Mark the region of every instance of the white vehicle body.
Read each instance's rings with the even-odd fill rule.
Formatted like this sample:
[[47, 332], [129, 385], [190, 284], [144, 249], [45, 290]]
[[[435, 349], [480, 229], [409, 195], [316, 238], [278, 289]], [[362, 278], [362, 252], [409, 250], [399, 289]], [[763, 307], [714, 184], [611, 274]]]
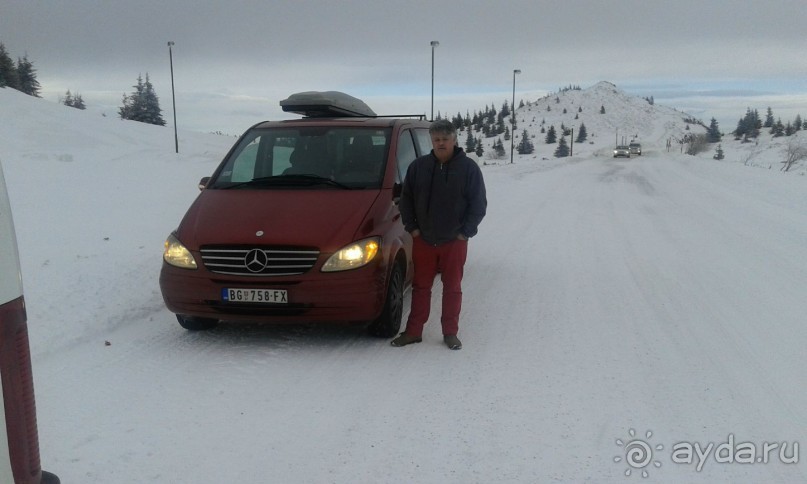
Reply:
[[32, 374], [25, 307], [17, 244], [3, 172], [0, 165], [0, 388], [0, 409], [4, 410], [0, 425], [0, 483], [30, 484], [47, 483], [54, 484], [60, 482], [56, 476], [41, 470]]

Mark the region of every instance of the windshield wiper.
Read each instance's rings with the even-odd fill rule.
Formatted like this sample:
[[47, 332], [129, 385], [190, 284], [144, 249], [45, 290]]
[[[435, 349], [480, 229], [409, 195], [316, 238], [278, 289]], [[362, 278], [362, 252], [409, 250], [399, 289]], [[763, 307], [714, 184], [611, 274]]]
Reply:
[[246, 186], [265, 185], [288, 186], [297, 186], [301, 185], [305, 186], [323, 184], [348, 190], [352, 190], [353, 188], [325, 177], [312, 174], [290, 174], [286, 175], [278, 175], [274, 176], [258, 177], [246, 182], [242, 182], [227, 186], [221, 188], [228, 189], [237, 188]]

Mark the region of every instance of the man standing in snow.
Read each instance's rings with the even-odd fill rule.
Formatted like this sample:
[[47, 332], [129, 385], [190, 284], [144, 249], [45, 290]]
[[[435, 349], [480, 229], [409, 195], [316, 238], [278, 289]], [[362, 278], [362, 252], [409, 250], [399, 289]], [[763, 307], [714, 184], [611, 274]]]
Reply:
[[404, 227], [413, 236], [413, 252], [414, 274], [411, 308], [405, 331], [391, 341], [391, 345], [398, 347], [421, 342], [423, 328], [429, 317], [431, 302], [431, 291], [435, 277], [439, 271], [443, 285], [441, 322], [444, 341], [450, 349], [457, 350], [463, 346], [457, 336], [462, 297], [461, 285], [469, 238], [476, 235], [479, 224], [486, 213], [486, 191], [481, 170], [456, 144], [457, 135], [453, 124], [447, 120], [437, 120], [431, 124], [429, 131], [433, 146], [432, 152], [413, 161], [406, 174], [399, 206]]

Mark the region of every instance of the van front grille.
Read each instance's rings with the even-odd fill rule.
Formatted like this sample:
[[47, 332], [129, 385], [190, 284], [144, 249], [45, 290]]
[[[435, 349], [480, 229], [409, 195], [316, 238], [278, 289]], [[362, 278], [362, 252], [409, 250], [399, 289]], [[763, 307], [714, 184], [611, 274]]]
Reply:
[[219, 274], [246, 276], [286, 276], [303, 274], [312, 268], [315, 264], [319, 255], [319, 251], [315, 249], [294, 247], [217, 247], [208, 246], [201, 248], [202, 259], [205, 266], [209, 271]]

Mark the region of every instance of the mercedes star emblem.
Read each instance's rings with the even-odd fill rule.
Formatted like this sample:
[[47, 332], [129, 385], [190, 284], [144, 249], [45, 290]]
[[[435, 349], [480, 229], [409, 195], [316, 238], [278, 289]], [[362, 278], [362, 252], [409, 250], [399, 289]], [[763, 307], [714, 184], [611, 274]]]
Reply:
[[245, 257], [245, 263], [246, 267], [250, 272], [254, 273], [258, 273], [263, 271], [267, 266], [268, 262], [268, 258], [266, 254], [263, 250], [258, 249], [254, 249], [249, 251]]

